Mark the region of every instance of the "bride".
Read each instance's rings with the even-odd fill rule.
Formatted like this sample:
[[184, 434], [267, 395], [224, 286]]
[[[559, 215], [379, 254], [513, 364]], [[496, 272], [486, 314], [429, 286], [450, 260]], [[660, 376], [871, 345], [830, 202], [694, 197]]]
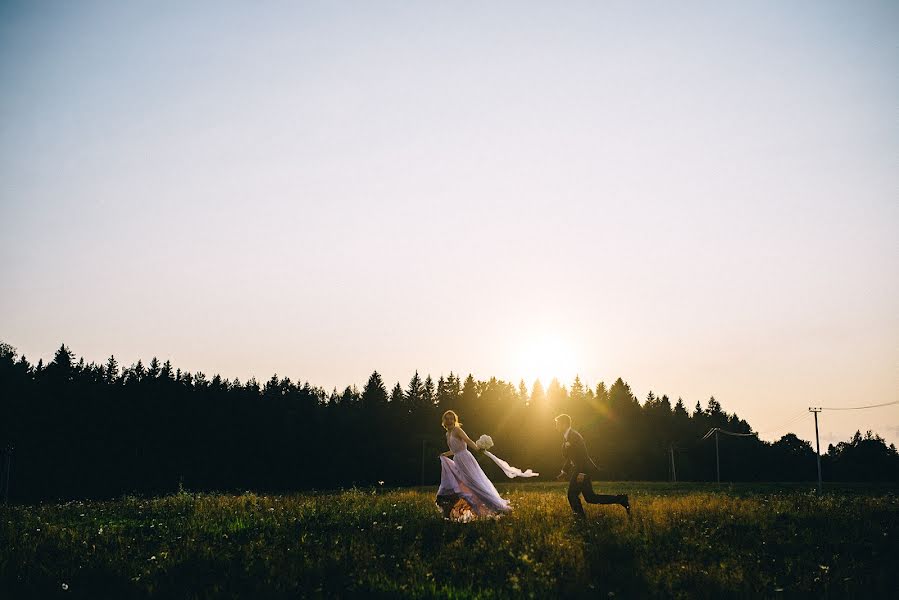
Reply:
[[441, 480], [436, 502], [442, 511], [445, 518], [466, 521], [476, 517], [491, 516], [512, 511], [509, 502], [501, 497], [493, 484], [484, 473], [471, 451], [483, 453], [496, 463], [508, 477], [530, 477], [540, 475], [529, 470], [523, 472], [490, 453], [469, 438], [462, 428], [457, 414], [449, 409], [442, 415], [442, 425], [446, 431], [446, 435], [449, 451], [440, 454], [441, 470]]

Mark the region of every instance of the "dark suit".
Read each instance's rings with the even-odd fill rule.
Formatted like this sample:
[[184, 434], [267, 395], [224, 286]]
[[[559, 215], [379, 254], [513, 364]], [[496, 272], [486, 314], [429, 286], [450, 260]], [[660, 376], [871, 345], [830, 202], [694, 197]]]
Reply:
[[[593, 492], [591, 480], [591, 475], [598, 475], [598, 469], [588, 454], [583, 438], [577, 431], [569, 429], [567, 441], [563, 441], [562, 452], [565, 462], [562, 468], [562, 473], [569, 477], [569, 484], [567, 496], [572, 509], [578, 516], [586, 516], [579, 497], [582, 493], [585, 501], [591, 504], [622, 504], [622, 497], [614, 495], [601, 495]], [[577, 479], [579, 474], [584, 474], [583, 482], [578, 483]]]

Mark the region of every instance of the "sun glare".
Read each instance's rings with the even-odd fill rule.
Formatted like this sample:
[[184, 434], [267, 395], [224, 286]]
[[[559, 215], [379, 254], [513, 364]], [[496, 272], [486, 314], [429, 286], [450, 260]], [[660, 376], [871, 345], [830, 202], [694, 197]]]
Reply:
[[528, 386], [532, 385], [535, 379], [539, 379], [545, 387], [555, 376], [561, 383], [567, 386], [576, 374], [575, 358], [570, 346], [561, 339], [553, 336], [544, 336], [527, 342], [521, 345], [518, 366], [520, 377], [524, 378]]

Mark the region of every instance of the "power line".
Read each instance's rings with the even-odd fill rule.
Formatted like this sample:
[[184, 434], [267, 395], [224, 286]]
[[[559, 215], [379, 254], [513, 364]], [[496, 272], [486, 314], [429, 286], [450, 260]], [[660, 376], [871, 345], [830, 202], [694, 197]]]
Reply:
[[[780, 425], [779, 426], [756, 432], [758, 434], [766, 434], [780, 431], [803, 419], [808, 411], [804, 409], [794, 417]], [[875, 408], [892, 405], [899, 404], [899, 401], [895, 401], [886, 403], [874, 405], [857, 407], [823, 407], [822, 410], [855, 410]]]
[[732, 432], [724, 430], [719, 430], [720, 433], [727, 435], [738, 437], [750, 437], [757, 436], [757, 433], [753, 432], [751, 433], [740, 433]]
[[899, 404], [899, 400], [873, 405], [850, 407], [809, 407], [808, 411], [814, 414], [816, 445], [816, 454], [818, 473], [818, 488], [819, 494], [822, 490], [822, 478], [821, 461], [820, 446], [818, 426], [818, 413], [827, 410], [858, 410], [876, 408]]
[[730, 432], [716, 427], [711, 429], [710, 429], [700, 441], [705, 440], [714, 435], [715, 439], [716, 459], [716, 476], [718, 484], [720, 484], [720, 464], [719, 441], [719, 433], [739, 437], [753, 437], [757, 435], [754, 433], [742, 433]]
[[777, 431], [780, 431], [806, 417], [807, 412], [804, 408], [802, 411], [788, 421], [776, 427], [771, 428], [763, 431], [756, 432], [756, 434], [765, 434]]
[[848, 407], [818, 407], [818, 410], [857, 410], [875, 408], [899, 404], [899, 400], [895, 401], [880, 404], [864, 406]]
[[732, 432], [718, 428], [711, 428], [705, 435], [702, 440], [709, 438], [712, 434], [719, 433], [729, 435], [737, 437], [752, 437], [758, 434], [754, 432], [750, 433], [740, 433]]

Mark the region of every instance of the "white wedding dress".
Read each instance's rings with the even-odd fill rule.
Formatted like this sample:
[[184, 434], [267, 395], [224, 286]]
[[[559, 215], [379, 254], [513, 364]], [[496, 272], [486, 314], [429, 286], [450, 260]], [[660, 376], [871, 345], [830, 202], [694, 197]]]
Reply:
[[[464, 440], [448, 432], [447, 439], [449, 448], [455, 456], [451, 459], [441, 455], [441, 480], [437, 495], [439, 506], [441, 498], [448, 499], [459, 498], [464, 499], [468, 506], [456, 507], [450, 515], [450, 511], [444, 513], [457, 520], [466, 521], [476, 517], [490, 516], [511, 511], [511, 506], [508, 501], [502, 498], [473, 455], [468, 449]], [[484, 453], [493, 460], [504, 472], [509, 477], [531, 477], [540, 475], [529, 470], [523, 471], [513, 467], [488, 451]]]

